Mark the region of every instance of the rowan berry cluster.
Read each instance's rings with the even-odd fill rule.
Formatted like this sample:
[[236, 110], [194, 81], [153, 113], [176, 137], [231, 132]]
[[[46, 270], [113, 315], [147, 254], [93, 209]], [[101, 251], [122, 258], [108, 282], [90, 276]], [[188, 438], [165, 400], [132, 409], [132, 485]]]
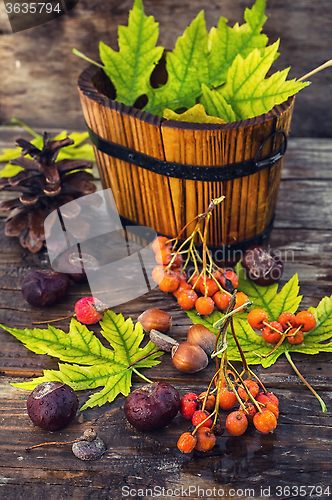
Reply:
[[293, 312], [284, 312], [279, 316], [277, 321], [268, 321], [268, 313], [262, 309], [253, 309], [248, 314], [247, 319], [251, 327], [254, 329], [262, 331], [262, 336], [265, 341], [272, 344], [276, 344], [272, 352], [286, 339], [290, 344], [295, 345], [301, 344], [304, 339], [304, 333], [311, 331], [316, 327], [316, 321], [314, 315], [308, 311], [302, 311], [295, 315]]
[[[242, 379], [234, 379], [234, 372], [232, 386], [231, 388], [223, 377], [222, 381], [214, 391], [207, 391], [200, 394], [189, 393], [182, 396], [180, 410], [183, 417], [191, 421], [194, 428], [182, 434], [177, 443], [178, 449], [184, 453], [189, 453], [194, 450], [206, 452], [212, 449], [216, 442], [216, 436], [221, 436], [225, 429], [229, 435], [236, 436], [242, 435], [252, 423], [256, 429], [265, 434], [271, 432], [276, 428], [279, 411], [279, 400], [272, 392], [267, 392], [265, 388], [260, 392], [259, 383], [252, 378]], [[224, 428], [219, 410], [232, 411], [226, 416]], [[238, 408], [234, 409], [238, 404]]]
[[[202, 315], [210, 315], [216, 306], [220, 311], [226, 311], [229, 304], [231, 295], [238, 285], [238, 277], [234, 271], [220, 268], [211, 260], [208, 265], [203, 266], [202, 271], [198, 271], [197, 260], [201, 260], [198, 254], [192, 253], [195, 258], [195, 270], [188, 276], [186, 270], [188, 258], [184, 264], [183, 255], [188, 254], [188, 250], [182, 250], [174, 251], [174, 246], [171, 240], [159, 235], [153, 242], [152, 247], [155, 253], [155, 258], [158, 265], [153, 269], [152, 278], [163, 292], [172, 292], [183, 310], [189, 310], [196, 308], [197, 312]], [[241, 307], [249, 299], [243, 292], [238, 292], [236, 298], [236, 307]]]

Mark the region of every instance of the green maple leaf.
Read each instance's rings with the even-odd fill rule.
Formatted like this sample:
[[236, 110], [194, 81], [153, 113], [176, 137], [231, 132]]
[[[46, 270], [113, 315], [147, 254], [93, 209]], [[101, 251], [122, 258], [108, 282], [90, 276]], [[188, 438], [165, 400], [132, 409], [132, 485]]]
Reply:
[[163, 113], [163, 117], [169, 120], [174, 120], [183, 122], [200, 123], [212, 123], [216, 124], [217, 123], [221, 124], [226, 122], [222, 119], [215, 116], [210, 116], [206, 114], [204, 107], [202, 104], [199, 103], [191, 108], [180, 114], [177, 113], [169, 109], [165, 109]]
[[251, 9], [246, 8], [244, 16], [246, 23], [239, 25], [237, 22], [232, 28], [227, 25], [227, 19], [220, 17], [217, 28], [212, 28], [209, 34], [209, 39], [208, 43], [209, 51], [208, 57], [209, 81], [205, 83], [210, 86], [217, 87], [226, 81], [229, 68], [238, 54], [245, 58], [252, 50], [257, 49], [263, 50], [267, 44], [268, 40], [267, 36], [261, 33], [262, 28], [267, 18], [265, 12], [266, 0], [257, 0]]
[[104, 70], [111, 80], [116, 90], [116, 100], [130, 106], [134, 105], [135, 101], [142, 95], [150, 95], [151, 91], [150, 78], [155, 66], [160, 59], [164, 51], [163, 47], [155, 47], [159, 34], [158, 25], [152, 16], [147, 17], [144, 12], [143, 5], [141, 0], [135, 0], [133, 8], [130, 12], [129, 17], [128, 26], [119, 26], [118, 31], [118, 38], [119, 52], [115, 51], [102, 42], [99, 44], [100, 57], [104, 65]]
[[155, 89], [144, 109], [148, 112], [159, 115], [163, 114], [164, 109], [168, 108], [174, 110], [193, 107], [196, 103], [197, 89], [200, 93], [201, 82], [208, 80], [207, 49], [208, 34], [206, 28], [204, 16], [204, 12], [202, 10], [187, 28], [182, 36], [178, 38], [174, 51], [166, 53], [166, 68], [168, 76], [166, 84], [157, 89]]
[[[227, 26], [227, 20], [221, 16], [217, 28], [211, 28], [209, 35], [206, 30], [203, 10], [200, 12], [181, 37], [178, 38], [175, 49], [171, 52], [166, 54], [166, 67], [168, 78], [166, 84], [154, 90], [144, 110], [162, 116], [164, 108], [168, 108], [175, 111], [182, 108], [190, 109], [195, 106], [197, 98], [202, 94], [202, 83], [208, 87], [218, 86], [226, 81], [228, 70], [237, 55], [247, 56], [254, 48], [263, 49], [268, 41], [267, 37], [260, 33], [266, 18], [264, 13], [266, 0], [257, 0], [252, 9], [246, 9], [244, 18], [246, 22], [242, 25], [235, 24], [233, 28]], [[214, 114], [208, 111], [209, 116]], [[226, 119], [224, 114], [221, 118]]]
[[260, 115], [269, 111], [276, 105], [286, 101], [291, 96], [295, 94], [305, 87], [309, 85], [309, 82], [299, 82], [294, 79], [286, 81], [287, 76], [290, 68], [277, 72], [266, 78], [271, 66], [275, 59], [279, 45], [279, 40], [265, 49], [263, 53], [257, 49], [252, 50], [246, 58], [243, 58], [241, 54], [237, 55], [228, 71], [226, 83], [217, 90], [224, 99], [232, 108], [238, 121]]
[[108, 341], [112, 349], [104, 347], [98, 338], [86, 327], [73, 318], [71, 322], [68, 334], [59, 329], [50, 326], [46, 329], [35, 328], [22, 330], [1, 325], [1, 327], [10, 333], [23, 343], [27, 348], [38, 354], [48, 354], [66, 363], [59, 364], [59, 370], [44, 370], [44, 376], [36, 378], [29, 382], [12, 384], [16, 387], [28, 390], [32, 390], [41, 382], [57, 380], [64, 382], [76, 390], [95, 389], [99, 387], [103, 387], [100, 391], [93, 394], [81, 409], [91, 408], [97, 405], [100, 406], [106, 402], [112, 402], [119, 393], [126, 396], [130, 393], [132, 372], [144, 377], [136, 370], [140, 368], [148, 368], [156, 365], [161, 361], [154, 359], [160, 356], [160, 352], [152, 352], [157, 348], [150, 340], [144, 348], [139, 347], [144, 337], [143, 330], [139, 322], [134, 326], [130, 317], [126, 321], [121, 314], [117, 315], [109, 309], [100, 322], [102, 336]]

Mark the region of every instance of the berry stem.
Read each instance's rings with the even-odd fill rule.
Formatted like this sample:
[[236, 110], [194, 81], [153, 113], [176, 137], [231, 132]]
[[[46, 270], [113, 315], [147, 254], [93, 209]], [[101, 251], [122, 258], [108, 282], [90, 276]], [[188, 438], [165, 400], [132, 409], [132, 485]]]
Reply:
[[295, 372], [301, 380], [308, 388], [314, 395], [317, 398], [321, 405], [323, 413], [327, 411], [326, 405], [322, 399], [313, 388], [305, 379], [299, 371], [297, 367], [295, 365], [290, 355], [289, 351], [285, 348], [285, 354], [286, 358], [292, 367]]
[[237, 308], [232, 310], [229, 312], [227, 311], [225, 315], [220, 319], [213, 324], [213, 328], [217, 329], [223, 326], [224, 321], [236, 313], [239, 312], [245, 308], [250, 306], [253, 303], [249, 300], [247, 300], [244, 304]]

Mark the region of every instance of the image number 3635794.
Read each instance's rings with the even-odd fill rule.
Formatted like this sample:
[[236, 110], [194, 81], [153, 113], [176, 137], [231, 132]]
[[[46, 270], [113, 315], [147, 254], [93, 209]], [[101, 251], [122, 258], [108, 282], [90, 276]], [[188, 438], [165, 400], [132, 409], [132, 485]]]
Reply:
[[26, 30], [46, 23], [55, 19], [65, 14], [72, 9], [78, 4], [79, 0], [48, 0], [44, 2], [37, 2], [29, 0], [4, 0], [5, 7], [13, 33]]

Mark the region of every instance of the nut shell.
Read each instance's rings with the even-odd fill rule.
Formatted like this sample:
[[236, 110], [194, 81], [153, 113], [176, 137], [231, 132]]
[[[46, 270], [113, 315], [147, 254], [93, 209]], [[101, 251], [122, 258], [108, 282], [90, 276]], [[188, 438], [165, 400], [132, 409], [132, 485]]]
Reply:
[[150, 339], [155, 345], [161, 349], [166, 352], [171, 352], [173, 347], [175, 347], [179, 345], [177, 341], [171, 337], [160, 332], [154, 329], [153, 328], [150, 332]]
[[75, 456], [80, 459], [85, 461], [92, 460], [96, 460], [100, 459], [105, 452], [106, 451], [106, 447], [104, 443], [100, 438], [96, 437], [92, 441], [84, 440], [77, 442], [72, 445], [72, 451]]
[[172, 361], [175, 367], [180, 371], [186, 373], [195, 373], [204, 369], [208, 364], [208, 357], [204, 350], [199, 346], [197, 344], [193, 344], [189, 342], [183, 342], [179, 344], [179, 345], [172, 349]]
[[153, 329], [165, 334], [170, 330], [172, 323], [172, 319], [171, 314], [166, 311], [161, 310], [152, 308], [145, 311], [138, 317], [138, 321], [142, 326], [145, 332], [149, 333]]

